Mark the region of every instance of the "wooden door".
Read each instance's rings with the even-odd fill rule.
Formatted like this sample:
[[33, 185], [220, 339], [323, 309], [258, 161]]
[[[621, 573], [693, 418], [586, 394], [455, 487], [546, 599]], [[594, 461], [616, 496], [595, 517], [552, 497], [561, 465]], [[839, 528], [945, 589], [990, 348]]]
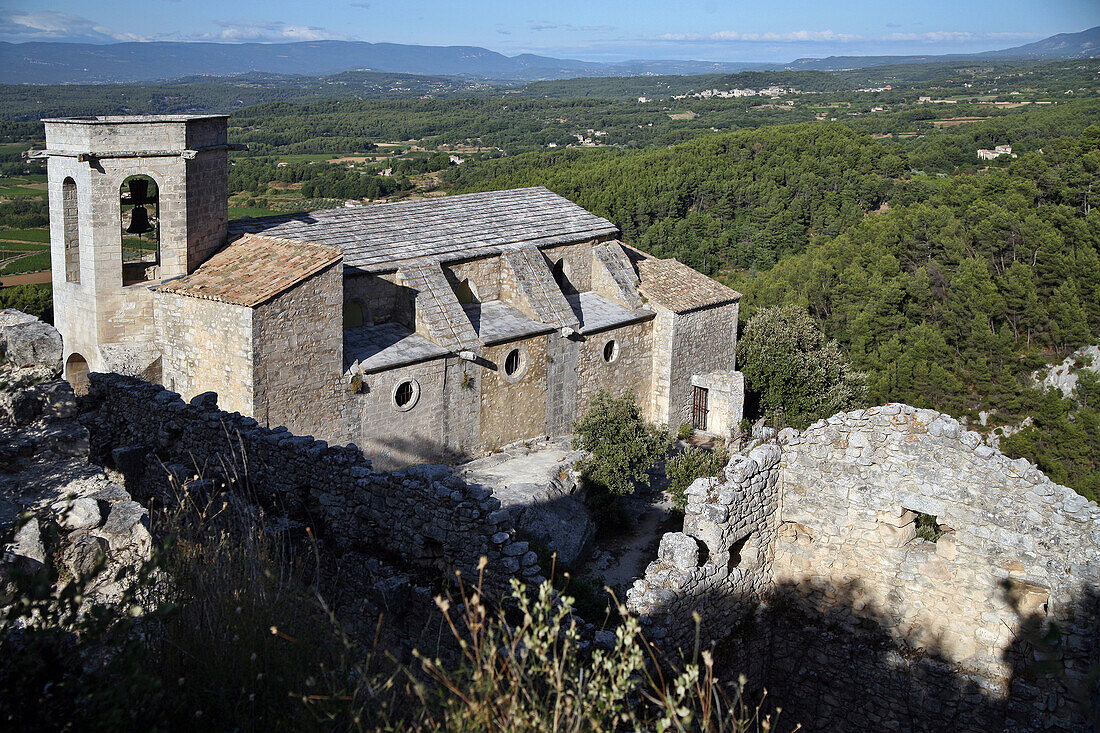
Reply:
[[693, 390], [692, 424], [695, 429], [703, 431], [707, 431], [708, 397], [708, 389], [694, 385]]

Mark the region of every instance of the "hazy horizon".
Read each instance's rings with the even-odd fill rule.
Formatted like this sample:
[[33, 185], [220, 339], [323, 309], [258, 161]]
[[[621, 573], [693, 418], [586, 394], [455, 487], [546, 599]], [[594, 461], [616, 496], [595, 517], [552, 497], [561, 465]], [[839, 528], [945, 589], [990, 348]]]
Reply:
[[764, 6], [742, 2], [722, 3], [709, 0], [681, 3], [673, 7], [650, 0], [593, 4], [567, 0], [553, 6], [492, 0], [474, 4], [440, 0], [345, 2], [305, 6], [283, 0], [245, 0], [230, 6], [211, 0], [101, 0], [54, 0], [47, 5], [31, 0], [9, 0], [9, 6], [0, 10], [0, 42], [52, 41], [102, 44], [131, 41], [205, 41], [225, 43], [343, 40], [439, 46], [480, 46], [511, 56], [524, 53], [606, 62], [633, 60], [680, 59], [732, 62], [781, 62], [803, 57], [972, 53], [1018, 46], [1057, 34], [1078, 32], [1100, 24], [1100, 5], [1086, 0], [1046, 3], [1033, 0], [984, 0], [963, 4], [942, 0], [897, 7], [867, 0], [833, 3], [777, 0]]

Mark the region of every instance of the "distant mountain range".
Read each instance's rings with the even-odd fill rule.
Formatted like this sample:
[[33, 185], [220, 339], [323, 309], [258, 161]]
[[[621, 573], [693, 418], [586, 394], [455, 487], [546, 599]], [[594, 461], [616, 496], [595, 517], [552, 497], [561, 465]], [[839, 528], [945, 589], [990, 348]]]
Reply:
[[641, 60], [618, 63], [591, 62], [526, 54], [511, 57], [476, 46], [425, 46], [382, 43], [324, 41], [278, 44], [235, 44], [164, 42], [124, 43], [102, 45], [50, 42], [0, 43], [0, 83], [118, 83], [165, 80], [197, 75], [227, 76], [251, 72], [310, 75], [327, 75], [352, 70], [428, 75], [439, 75], [512, 82], [603, 76], [682, 75], [780, 69], [835, 70], [903, 63], [964, 60], [1092, 58], [1100, 55], [1100, 26], [1077, 33], [1060, 34], [1034, 43], [998, 51], [963, 55], [831, 57], [822, 59], [801, 59], [785, 64], [663, 60]]

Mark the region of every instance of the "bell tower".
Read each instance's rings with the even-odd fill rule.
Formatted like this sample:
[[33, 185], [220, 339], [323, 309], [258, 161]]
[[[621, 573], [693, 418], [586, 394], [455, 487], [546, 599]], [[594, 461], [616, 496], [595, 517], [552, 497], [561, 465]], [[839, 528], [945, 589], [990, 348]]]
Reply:
[[86, 371], [111, 371], [158, 379], [159, 351], [156, 347], [152, 289], [164, 280], [188, 274], [225, 243], [227, 232], [227, 190], [228, 168], [227, 116], [219, 115], [124, 116], [45, 119], [46, 149], [29, 153], [29, 157], [47, 158], [51, 249], [55, 323], [64, 340], [66, 376], [78, 382]]

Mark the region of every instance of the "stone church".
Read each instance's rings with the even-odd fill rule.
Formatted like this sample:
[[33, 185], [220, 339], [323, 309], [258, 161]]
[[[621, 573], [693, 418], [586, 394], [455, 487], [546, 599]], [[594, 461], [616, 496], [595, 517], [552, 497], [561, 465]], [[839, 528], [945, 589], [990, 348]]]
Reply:
[[721, 437], [736, 429], [742, 415], [743, 377], [734, 369], [739, 294], [672, 259], [658, 259], [620, 243], [615, 225], [542, 188], [506, 190], [229, 221], [227, 116], [166, 116], [45, 119], [46, 149], [32, 154], [47, 159], [56, 328], [63, 334], [66, 377], [79, 387], [90, 370], [140, 376], [185, 396], [215, 391], [221, 408], [334, 443], [355, 443], [382, 469], [422, 462], [454, 462], [524, 439], [565, 434], [599, 390], [635, 397], [648, 419], [675, 428], [684, 423]]

